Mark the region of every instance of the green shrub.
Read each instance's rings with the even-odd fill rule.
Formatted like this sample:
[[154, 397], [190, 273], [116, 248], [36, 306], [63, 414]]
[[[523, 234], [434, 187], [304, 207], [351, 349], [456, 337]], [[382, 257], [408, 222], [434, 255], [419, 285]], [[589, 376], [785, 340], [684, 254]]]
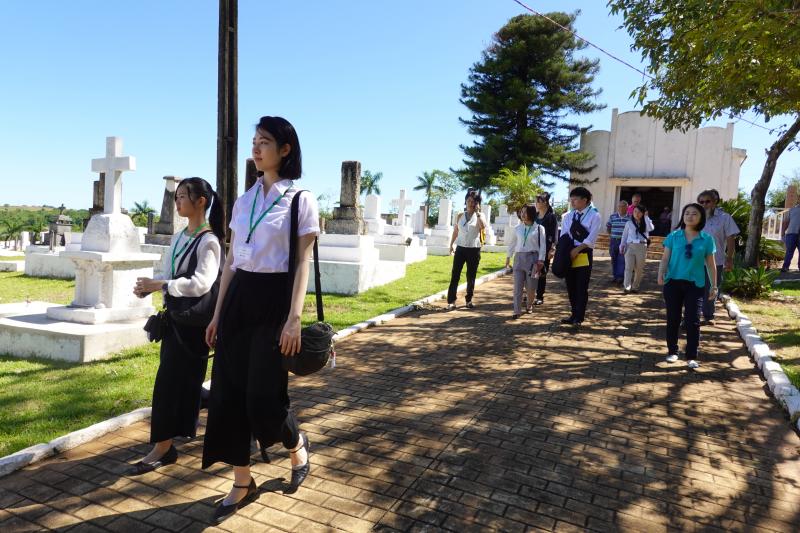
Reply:
[[763, 297], [770, 293], [772, 284], [779, 273], [777, 270], [768, 270], [762, 266], [755, 268], [744, 268], [737, 266], [731, 271], [724, 274], [724, 290], [732, 295], [744, 297], [749, 299]]
[[782, 261], [785, 254], [785, 249], [782, 242], [762, 237], [759, 243], [759, 259], [762, 261], [772, 262], [777, 261]]

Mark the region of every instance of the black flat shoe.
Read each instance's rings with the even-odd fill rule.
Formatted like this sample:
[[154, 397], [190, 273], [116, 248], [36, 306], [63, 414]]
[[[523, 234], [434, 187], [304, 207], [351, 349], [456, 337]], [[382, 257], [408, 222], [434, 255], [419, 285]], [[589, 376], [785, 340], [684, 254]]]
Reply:
[[310, 470], [310, 444], [307, 435], [303, 433], [302, 435], [303, 441], [303, 447], [306, 451], [307, 459], [305, 464], [301, 466], [292, 466], [292, 473], [290, 485], [290, 491], [295, 492], [303, 482], [307, 476]]
[[564, 318], [560, 320], [560, 323], [563, 324], [570, 324], [570, 325], [574, 323], [574, 321], [572, 317], [568, 317], [570, 318]]
[[220, 523], [237, 512], [240, 507], [252, 501], [257, 494], [258, 490], [253, 478], [251, 476], [249, 485], [245, 486], [237, 485], [233, 485], [234, 488], [248, 488], [247, 492], [237, 503], [226, 505], [221, 502], [215, 511], [213, 519], [216, 523]]
[[132, 470], [127, 474], [130, 476], [138, 476], [155, 470], [163, 466], [177, 463], [178, 453], [174, 445], [171, 445], [167, 452], [158, 460], [151, 463], [145, 463], [140, 461], [132, 465]]
[[512, 314], [512, 317], [510, 317], [514, 320], [519, 319], [520, 315], [518, 314]]

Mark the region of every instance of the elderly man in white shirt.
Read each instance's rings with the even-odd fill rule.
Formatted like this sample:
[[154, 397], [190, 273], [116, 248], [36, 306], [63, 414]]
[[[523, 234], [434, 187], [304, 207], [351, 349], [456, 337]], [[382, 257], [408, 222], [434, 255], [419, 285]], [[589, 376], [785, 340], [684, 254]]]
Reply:
[[588, 303], [588, 289], [591, 273], [593, 249], [601, 227], [601, 218], [597, 209], [591, 206], [592, 195], [589, 190], [584, 187], [576, 187], [570, 193], [570, 200], [571, 211], [565, 214], [562, 220], [561, 235], [568, 234], [572, 236], [574, 247], [571, 252], [572, 263], [565, 276], [570, 303], [571, 313], [569, 317], [562, 319], [560, 323], [578, 326], [584, 321], [586, 308]]

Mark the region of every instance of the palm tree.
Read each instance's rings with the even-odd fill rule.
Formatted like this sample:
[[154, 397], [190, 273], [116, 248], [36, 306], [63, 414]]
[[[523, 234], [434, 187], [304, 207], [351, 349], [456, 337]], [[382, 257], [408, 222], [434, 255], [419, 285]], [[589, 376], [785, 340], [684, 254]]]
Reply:
[[131, 210], [130, 215], [135, 225], [140, 226], [146, 226], [147, 220], [149, 214], [155, 214], [155, 209], [149, 205], [149, 201], [145, 200], [142, 203], [134, 202], [134, 208]]
[[370, 170], [365, 170], [361, 178], [361, 193], [366, 195], [373, 194], [381, 195], [379, 183], [383, 176], [382, 172], [377, 172], [373, 174]]
[[506, 168], [501, 169], [498, 175], [492, 178], [491, 182], [492, 190], [499, 193], [510, 211], [516, 212], [523, 206], [533, 201], [536, 195], [544, 192], [539, 169], [531, 171], [526, 165], [521, 165], [517, 171]]
[[432, 198], [435, 192], [443, 192], [444, 188], [440, 185], [438, 185], [437, 181], [444, 172], [440, 170], [434, 170], [430, 172], [424, 171], [421, 176], [417, 176], [418, 184], [412, 190], [421, 190], [425, 191], [426, 198], [425, 205], [425, 212], [426, 220], [432, 203]]
[[21, 239], [21, 233], [27, 229], [27, 225], [23, 222], [17, 221], [9, 221], [5, 223], [5, 228], [2, 233], [2, 237], [4, 241], [14, 241], [14, 249], [16, 250], [19, 248]]

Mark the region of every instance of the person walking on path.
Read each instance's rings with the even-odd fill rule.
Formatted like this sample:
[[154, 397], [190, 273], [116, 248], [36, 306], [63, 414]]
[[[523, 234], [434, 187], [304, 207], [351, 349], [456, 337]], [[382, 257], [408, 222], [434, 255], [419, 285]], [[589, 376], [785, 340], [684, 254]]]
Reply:
[[[784, 215], [783, 222], [781, 228], [781, 236], [785, 246], [785, 256], [783, 264], [781, 268], [781, 272], [788, 272], [794, 255], [796, 251], [800, 250], [800, 200], [796, 205], [787, 211]], [[800, 259], [798, 259], [798, 271], [800, 271]]]
[[570, 316], [561, 320], [561, 323], [577, 326], [582, 325], [588, 303], [588, 290], [593, 259], [593, 250], [601, 225], [601, 219], [597, 210], [590, 206], [592, 196], [589, 190], [583, 187], [576, 187], [570, 193], [569, 199], [572, 210], [565, 214], [562, 221], [561, 235], [571, 235], [573, 247], [570, 253], [571, 264], [567, 271], [565, 276], [571, 311]]
[[619, 252], [624, 255], [625, 263], [624, 280], [623, 285], [625, 293], [638, 293], [641, 282], [643, 277], [650, 232], [654, 229], [651, 220], [645, 215], [646, 207], [639, 203], [633, 211], [632, 218], [626, 222], [619, 247]]
[[[658, 284], [663, 286], [663, 292], [667, 313], [667, 324], [666, 331], [667, 353], [666, 361], [670, 363], [678, 360], [678, 341], [682, 312], [686, 331], [687, 340], [685, 353], [688, 367], [694, 369], [700, 366], [698, 360], [700, 333], [699, 313], [702, 307], [706, 279], [716, 279], [715, 243], [714, 238], [703, 230], [706, 222], [706, 212], [700, 204], [692, 203], [683, 208], [679, 228], [669, 234], [664, 241], [664, 253], [660, 263], [658, 275]], [[711, 286], [708, 298], [715, 298], [718, 291], [717, 286]]]
[[455, 309], [456, 295], [461, 273], [465, 263], [467, 267], [467, 286], [465, 298], [467, 308], [474, 308], [473, 299], [475, 282], [480, 261], [481, 233], [485, 227], [486, 221], [480, 211], [481, 195], [477, 190], [470, 189], [465, 198], [466, 207], [464, 212], [458, 214], [451, 239], [450, 248], [450, 253], [454, 255], [450, 283], [448, 290], [447, 301], [449, 310]]
[[624, 200], [620, 200], [617, 205], [617, 211], [611, 214], [606, 224], [606, 228], [610, 237], [609, 251], [611, 259], [612, 279], [614, 283], [623, 283], [625, 268], [625, 257], [620, 251], [621, 238], [626, 224], [630, 218], [628, 211], [628, 203]]
[[551, 255], [556, 238], [558, 229], [558, 223], [552, 207], [550, 204], [550, 196], [547, 192], [536, 196], [536, 202], [535, 200], [536, 212], [535, 222], [544, 227], [547, 242], [546, 249], [544, 253], [544, 265], [537, 280], [536, 291], [536, 296], [532, 303], [535, 305], [542, 305], [546, 288], [546, 283], [547, 273], [550, 267]]
[[[143, 459], [132, 466], [129, 475], [140, 475], [177, 461], [178, 453], [172, 442], [175, 437], [195, 438], [201, 399], [201, 388], [206, 375], [209, 349], [205, 342], [205, 324], [197, 326], [184, 325], [168, 317], [169, 323], [165, 329], [160, 347], [160, 360], [153, 390], [150, 439], [153, 448]], [[172, 236], [169, 253], [164, 255], [162, 272], [166, 273], [162, 279], [138, 278], [133, 291], [136, 296], [142, 297], [161, 289], [164, 293], [168, 311], [177, 300], [201, 297], [209, 292], [218, 278], [222, 253], [221, 242], [224, 238], [222, 205], [216, 193], [207, 181], [197, 177], [181, 180], [174, 194], [177, 214], [188, 219], [188, 227]], [[210, 208], [210, 218], [206, 221], [206, 213]]]
[[657, 235], [664, 236], [668, 235], [670, 231], [671, 226], [672, 214], [672, 209], [668, 206], [664, 206], [662, 211], [659, 217], [659, 224], [658, 231]]
[[703, 305], [703, 316], [706, 322], [712, 325], [714, 324], [716, 299], [707, 298], [712, 286], [720, 287], [722, 279], [723, 272], [733, 270], [733, 258], [735, 250], [735, 236], [741, 233], [731, 215], [717, 207], [720, 198], [716, 190], [701, 191], [697, 198], [698, 203], [704, 207], [705, 213], [705, 224], [704, 231], [714, 238], [716, 249], [715, 261], [716, 271], [716, 277], [706, 280]]
[[[528, 302], [534, 302], [534, 285], [544, 265], [543, 258], [547, 248], [546, 232], [543, 226], [535, 222], [536, 210], [533, 205], [526, 205], [521, 210], [521, 223], [514, 228], [506, 244], [508, 249], [505, 265], [508, 269], [513, 255], [514, 261], [513, 266], [514, 286], [512, 319], [517, 319], [521, 314], [522, 297], [523, 291], [527, 290], [528, 296]], [[527, 305], [526, 312], [531, 313], [531, 304]]]
[[[306, 191], [299, 193], [293, 181], [301, 177], [301, 150], [295, 128], [283, 118], [264, 116], [258, 123], [253, 141], [252, 155], [260, 176], [254, 185], [235, 201], [230, 221], [231, 250], [223, 270], [217, 307], [206, 332], [208, 346], [216, 346], [202, 462], [203, 470], [219, 461], [234, 466], [234, 484], [215, 512], [214, 519], [218, 522], [235, 513], [241, 505], [255, 498], [258, 490], [250, 472], [251, 435], [257, 439], [263, 450], [279, 441], [290, 453], [292, 472], [289, 490], [295, 492], [309, 472], [309, 442], [290, 409], [287, 372], [282, 357], [294, 357], [301, 348], [301, 317], [308, 278], [308, 258], [319, 229], [318, 209], [314, 196]], [[289, 288], [290, 208], [295, 194], [299, 194], [296, 269], [293, 286]]]

